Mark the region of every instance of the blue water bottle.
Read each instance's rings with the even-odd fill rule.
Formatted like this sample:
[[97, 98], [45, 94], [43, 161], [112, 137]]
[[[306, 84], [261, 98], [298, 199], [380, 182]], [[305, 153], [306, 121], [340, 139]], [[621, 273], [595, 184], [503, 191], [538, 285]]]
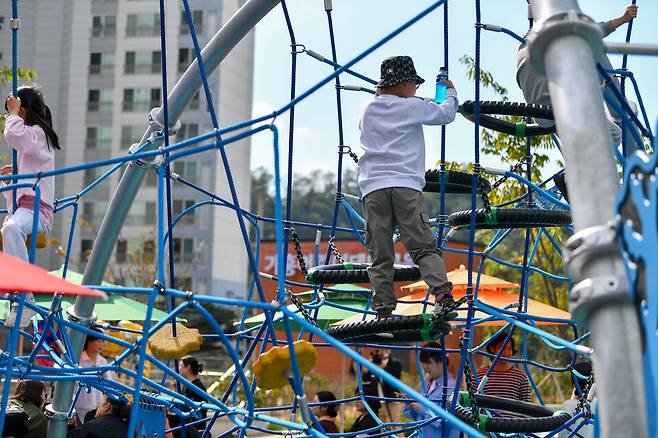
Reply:
[[448, 71], [447, 67], [441, 67], [437, 76], [436, 81], [436, 90], [435, 97], [434, 101], [437, 103], [441, 103], [445, 100], [446, 96], [447, 85], [439, 81], [448, 79]]

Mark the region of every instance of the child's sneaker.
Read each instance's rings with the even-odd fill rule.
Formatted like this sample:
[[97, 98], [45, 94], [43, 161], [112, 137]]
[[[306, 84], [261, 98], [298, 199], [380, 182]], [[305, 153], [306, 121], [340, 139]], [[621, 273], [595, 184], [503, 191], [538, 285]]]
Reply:
[[457, 308], [462, 304], [463, 300], [455, 301], [450, 293], [446, 293], [438, 299], [435, 305], [433, 313], [434, 318], [439, 319], [445, 321], [450, 321], [456, 319], [458, 315]]
[[[36, 313], [34, 310], [26, 306], [24, 306], [22, 311], [20, 323], [20, 328], [27, 327]], [[18, 309], [18, 303], [12, 303], [11, 307], [10, 312], [7, 317], [5, 323], [5, 327], [11, 328], [15, 326], [16, 322], [16, 318]], [[36, 303], [33, 298], [29, 299], [26, 298], [26, 302], [29, 302], [33, 304], [37, 304]]]
[[388, 318], [392, 316], [392, 310], [387, 310], [381, 309], [383, 310], [378, 310], [377, 313], [376, 318], [377, 320], [382, 319]]

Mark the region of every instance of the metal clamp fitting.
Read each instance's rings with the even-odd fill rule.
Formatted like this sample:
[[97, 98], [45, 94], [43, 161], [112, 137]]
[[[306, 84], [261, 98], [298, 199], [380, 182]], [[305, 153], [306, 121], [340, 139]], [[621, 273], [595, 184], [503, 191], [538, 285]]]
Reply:
[[623, 269], [616, 273], [583, 279], [583, 274], [590, 262], [619, 253], [616, 230], [613, 224], [608, 224], [587, 228], [576, 233], [567, 241], [564, 258], [567, 271], [574, 280], [582, 280], [572, 289], [569, 301], [569, 309], [574, 320], [584, 325], [589, 313], [602, 304], [608, 304], [612, 301], [617, 302], [626, 302], [630, 299], [628, 281]]
[[94, 323], [97, 319], [95, 312], [92, 312], [91, 316], [87, 317], [83, 317], [75, 313], [74, 306], [70, 306], [66, 311], [68, 320], [74, 323], [80, 324], [86, 327], [90, 326], [93, 321]]
[[12, 30], [16, 30], [20, 29], [20, 19], [16, 18], [17, 19], [12, 18], [8, 21], [10, 21], [10, 29]]
[[[164, 123], [161, 119], [161, 115], [160, 108], [153, 108], [150, 112], [148, 118], [149, 124], [154, 132], [157, 131], [164, 132]], [[169, 136], [173, 136], [177, 133], [181, 126], [180, 120], [177, 120], [172, 127], [171, 123], [168, 127], [169, 129]]]
[[551, 16], [534, 27], [527, 37], [527, 44], [529, 51], [531, 64], [536, 71], [543, 75], [545, 74], [544, 55], [549, 44], [558, 38], [568, 35], [574, 35], [579, 36], [586, 40], [590, 46], [594, 55], [594, 59], [597, 60], [603, 55], [603, 46], [601, 30], [591, 18], [581, 13], [574, 11], [569, 11]]
[[[151, 158], [142, 158], [131, 162], [138, 166], [146, 168], [156, 168], [161, 164], [163, 160], [163, 154], [159, 154]], [[129, 154], [134, 154], [139, 150], [141, 145], [139, 143], [135, 143], [129, 147]], [[156, 142], [156, 131], [153, 131], [148, 139], [154, 146]], [[144, 150], [140, 152], [145, 152]]]
[[584, 278], [582, 274], [585, 268], [593, 259], [598, 258], [602, 255], [619, 252], [617, 240], [617, 233], [614, 224], [607, 224], [587, 228], [575, 233], [572, 237], [567, 240], [564, 257], [566, 269], [570, 276], [575, 280], [579, 280]]
[[574, 286], [569, 297], [569, 309], [572, 315], [572, 318], [580, 324], [586, 325], [588, 315], [596, 308], [603, 304], [609, 305], [612, 301], [621, 303], [630, 301], [630, 296], [628, 292], [628, 280], [624, 273], [589, 278], [581, 281]]

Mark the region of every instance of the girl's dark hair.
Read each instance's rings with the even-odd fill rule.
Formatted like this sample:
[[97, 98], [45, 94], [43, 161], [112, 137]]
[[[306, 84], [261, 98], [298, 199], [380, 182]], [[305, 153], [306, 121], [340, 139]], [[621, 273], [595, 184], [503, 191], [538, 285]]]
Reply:
[[[436, 349], [436, 351], [421, 350], [419, 354], [419, 358], [421, 363], [430, 363], [430, 358], [436, 363], [442, 363], [441, 346], [438, 342], [429, 342], [422, 345], [423, 348], [430, 349]], [[446, 361], [449, 366], [449, 359], [446, 355]]]
[[[497, 355], [500, 348], [509, 334], [505, 331], [499, 333], [490, 340], [486, 347], [487, 350], [490, 354]], [[512, 355], [516, 354], [515, 342], [513, 337], [511, 337], [508, 344], [511, 344], [512, 350]]]
[[123, 400], [116, 400], [111, 398], [104, 394], [104, 400], [111, 405], [111, 410], [110, 415], [119, 417], [125, 421], [129, 421], [131, 406]]
[[203, 364], [198, 361], [195, 357], [191, 356], [186, 356], [181, 359], [181, 360], [183, 364], [190, 367], [193, 374], [196, 375], [203, 371]]
[[[329, 391], [320, 391], [315, 395], [317, 395], [319, 402], [328, 402], [335, 401], [336, 399], [335, 395]], [[336, 404], [328, 404], [323, 406], [327, 408], [327, 415], [331, 417], [336, 417], [337, 413], [338, 405]]]
[[16, 390], [15, 396], [12, 398], [25, 402], [30, 402], [40, 408], [42, 402], [41, 395], [44, 390], [45, 392], [45, 387], [44, 383], [40, 381], [28, 380], [23, 380], [18, 383]]
[[[369, 385], [363, 384], [363, 394], [366, 402], [375, 414], [379, 412], [381, 405], [380, 400], [368, 398], [369, 397], [380, 397], [377, 388], [373, 385]], [[361, 395], [360, 394], [358, 386], [355, 390], [355, 396]]]
[[[90, 334], [87, 334], [84, 344], [83, 349], [83, 351], [86, 350], [90, 342], [100, 339], [100, 338]], [[103, 334], [103, 333], [104, 332], [99, 329], [94, 327], [90, 327], [89, 329], [96, 332]]]
[[[46, 136], [48, 148], [53, 147], [57, 150], [61, 150], [58, 137], [52, 126], [52, 117], [50, 109], [44, 102], [42, 94], [36, 87], [30, 86], [23, 86], [18, 89], [16, 94], [20, 101], [21, 107], [26, 109], [25, 120], [25, 124], [30, 126], [37, 125], [42, 128]], [[7, 110], [7, 104], [5, 100], [5, 110]]]

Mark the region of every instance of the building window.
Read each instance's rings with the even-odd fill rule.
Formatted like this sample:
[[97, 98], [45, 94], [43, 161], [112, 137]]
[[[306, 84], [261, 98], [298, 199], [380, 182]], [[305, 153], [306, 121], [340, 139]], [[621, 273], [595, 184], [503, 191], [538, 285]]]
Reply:
[[180, 128], [177, 133], [176, 138], [177, 136], [177, 141], [181, 141], [187, 139], [198, 136], [199, 134], [199, 125], [195, 123], [182, 123]]
[[[194, 205], [196, 201], [192, 200], [173, 200], [173, 217], [176, 218], [180, 214], [186, 209]], [[180, 223], [191, 224], [195, 223], [195, 209], [189, 212], [182, 218]]]
[[91, 112], [98, 112], [100, 107], [100, 90], [92, 89], [88, 90], [88, 95], [87, 110]]
[[146, 129], [144, 125], [138, 126], [122, 126], [121, 131], [121, 149], [125, 150], [129, 149], [131, 145], [140, 141]]
[[157, 222], [157, 212], [156, 203], [154, 202], [146, 202], [145, 221], [146, 225], [155, 225]]
[[107, 202], [101, 202], [95, 201], [93, 202], [84, 202], [82, 205], [82, 219], [86, 221], [88, 226], [95, 224], [100, 224], [104, 216], [107, 211], [109, 203]]
[[148, 225], [153, 226], [156, 222], [156, 202], [134, 201], [130, 209], [125, 223], [132, 225]]
[[174, 161], [173, 171], [181, 177], [186, 180], [192, 183], [196, 183], [197, 181], [198, 163], [194, 161]]
[[86, 145], [87, 149], [109, 150], [111, 147], [111, 127], [106, 127], [88, 126], [87, 129]]
[[142, 249], [143, 253], [143, 258], [145, 263], [152, 263], [154, 259], [155, 253], [155, 245], [153, 241], [151, 240], [148, 240], [144, 241]]
[[92, 23], [92, 37], [111, 37], [115, 36], [116, 32], [116, 16], [112, 15], [107, 15], [103, 16], [93, 16]]
[[81, 241], [80, 254], [80, 259], [83, 261], [87, 261], [91, 253], [93, 246], [93, 240], [91, 239], [82, 239]]
[[108, 113], [112, 111], [112, 90], [104, 90], [90, 89], [88, 92], [88, 97], [87, 110], [90, 112], [97, 112]]
[[160, 106], [160, 88], [140, 88], [138, 89], [124, 89], [123, 104], [123, 112], [148, 111], [153, 108]]
[[84, 186], [88, 186], [110, 169], [110, 166], [101, 166], [103, 167], [98, 167], [85, 169], [84, 174]]
[[118, 239], [116, 248], [115, 259], [116, 263], [126, 263], [127, 261], [128, 248], [127, 241], [125, 240], [119, 240]]
[[185, 71], [195, 59], [195, 53], [194, 49], [190, 48], [179, 48], [178, 65], [178, 70], [180, 74]]
[[194, 239], [189, 239], [174, 238], [173, 242], [174, 250], [174, 262], [179, 263], [181, 262], [186, 263], [192, 263], [194, 260]]
[[153, 74], [161, 72], [161, 51], [128, 51], [125, 55], [125, 61], [124, 74]]
[[90, 53], [90, 57], [89, 74], [104, 74], [111, 73], [114, 65], [114, 54], [110, 53]]
[[4, 23], [5, 16], [4, 18], [4, 16], [0, 16], [0, 30], [2, 30]]
[[175, 285], [176, 289], [183, 291], [193, 290], [192, 289], [192, 278], [190, 277], [175, 277]]
[[159, 14], [129, 14], [127, 18], [126, 37], [139, 37], [158, 36], [160, 32], [160, 18]]
[[146, 179], [145, 183], [147, 187], [157, 187], [158, 183], [158, 177], [157, 173], [154, 168], [153, 170], [147, 172], [146, 175]]
[[95, 204], [92, 202], [84, 202], [82, 206], [82, 219], [86, 221], [91, 224], [93, 222], [94, 218], [94, 210]]
[[[196, 34], [200, 36], [203, 32], [203, 10], [192, 10], [191, 13]], [[182, 34], [188, 34], [190, 33], [188, 21], [185, 11], [183, 10], [181, 13], [181, 30], [180, 28]]]
[[189, 104], [188, 109], [193, 110], [198, 110], [200, 106], [200, 91], [197, 91], [193, 97]]

